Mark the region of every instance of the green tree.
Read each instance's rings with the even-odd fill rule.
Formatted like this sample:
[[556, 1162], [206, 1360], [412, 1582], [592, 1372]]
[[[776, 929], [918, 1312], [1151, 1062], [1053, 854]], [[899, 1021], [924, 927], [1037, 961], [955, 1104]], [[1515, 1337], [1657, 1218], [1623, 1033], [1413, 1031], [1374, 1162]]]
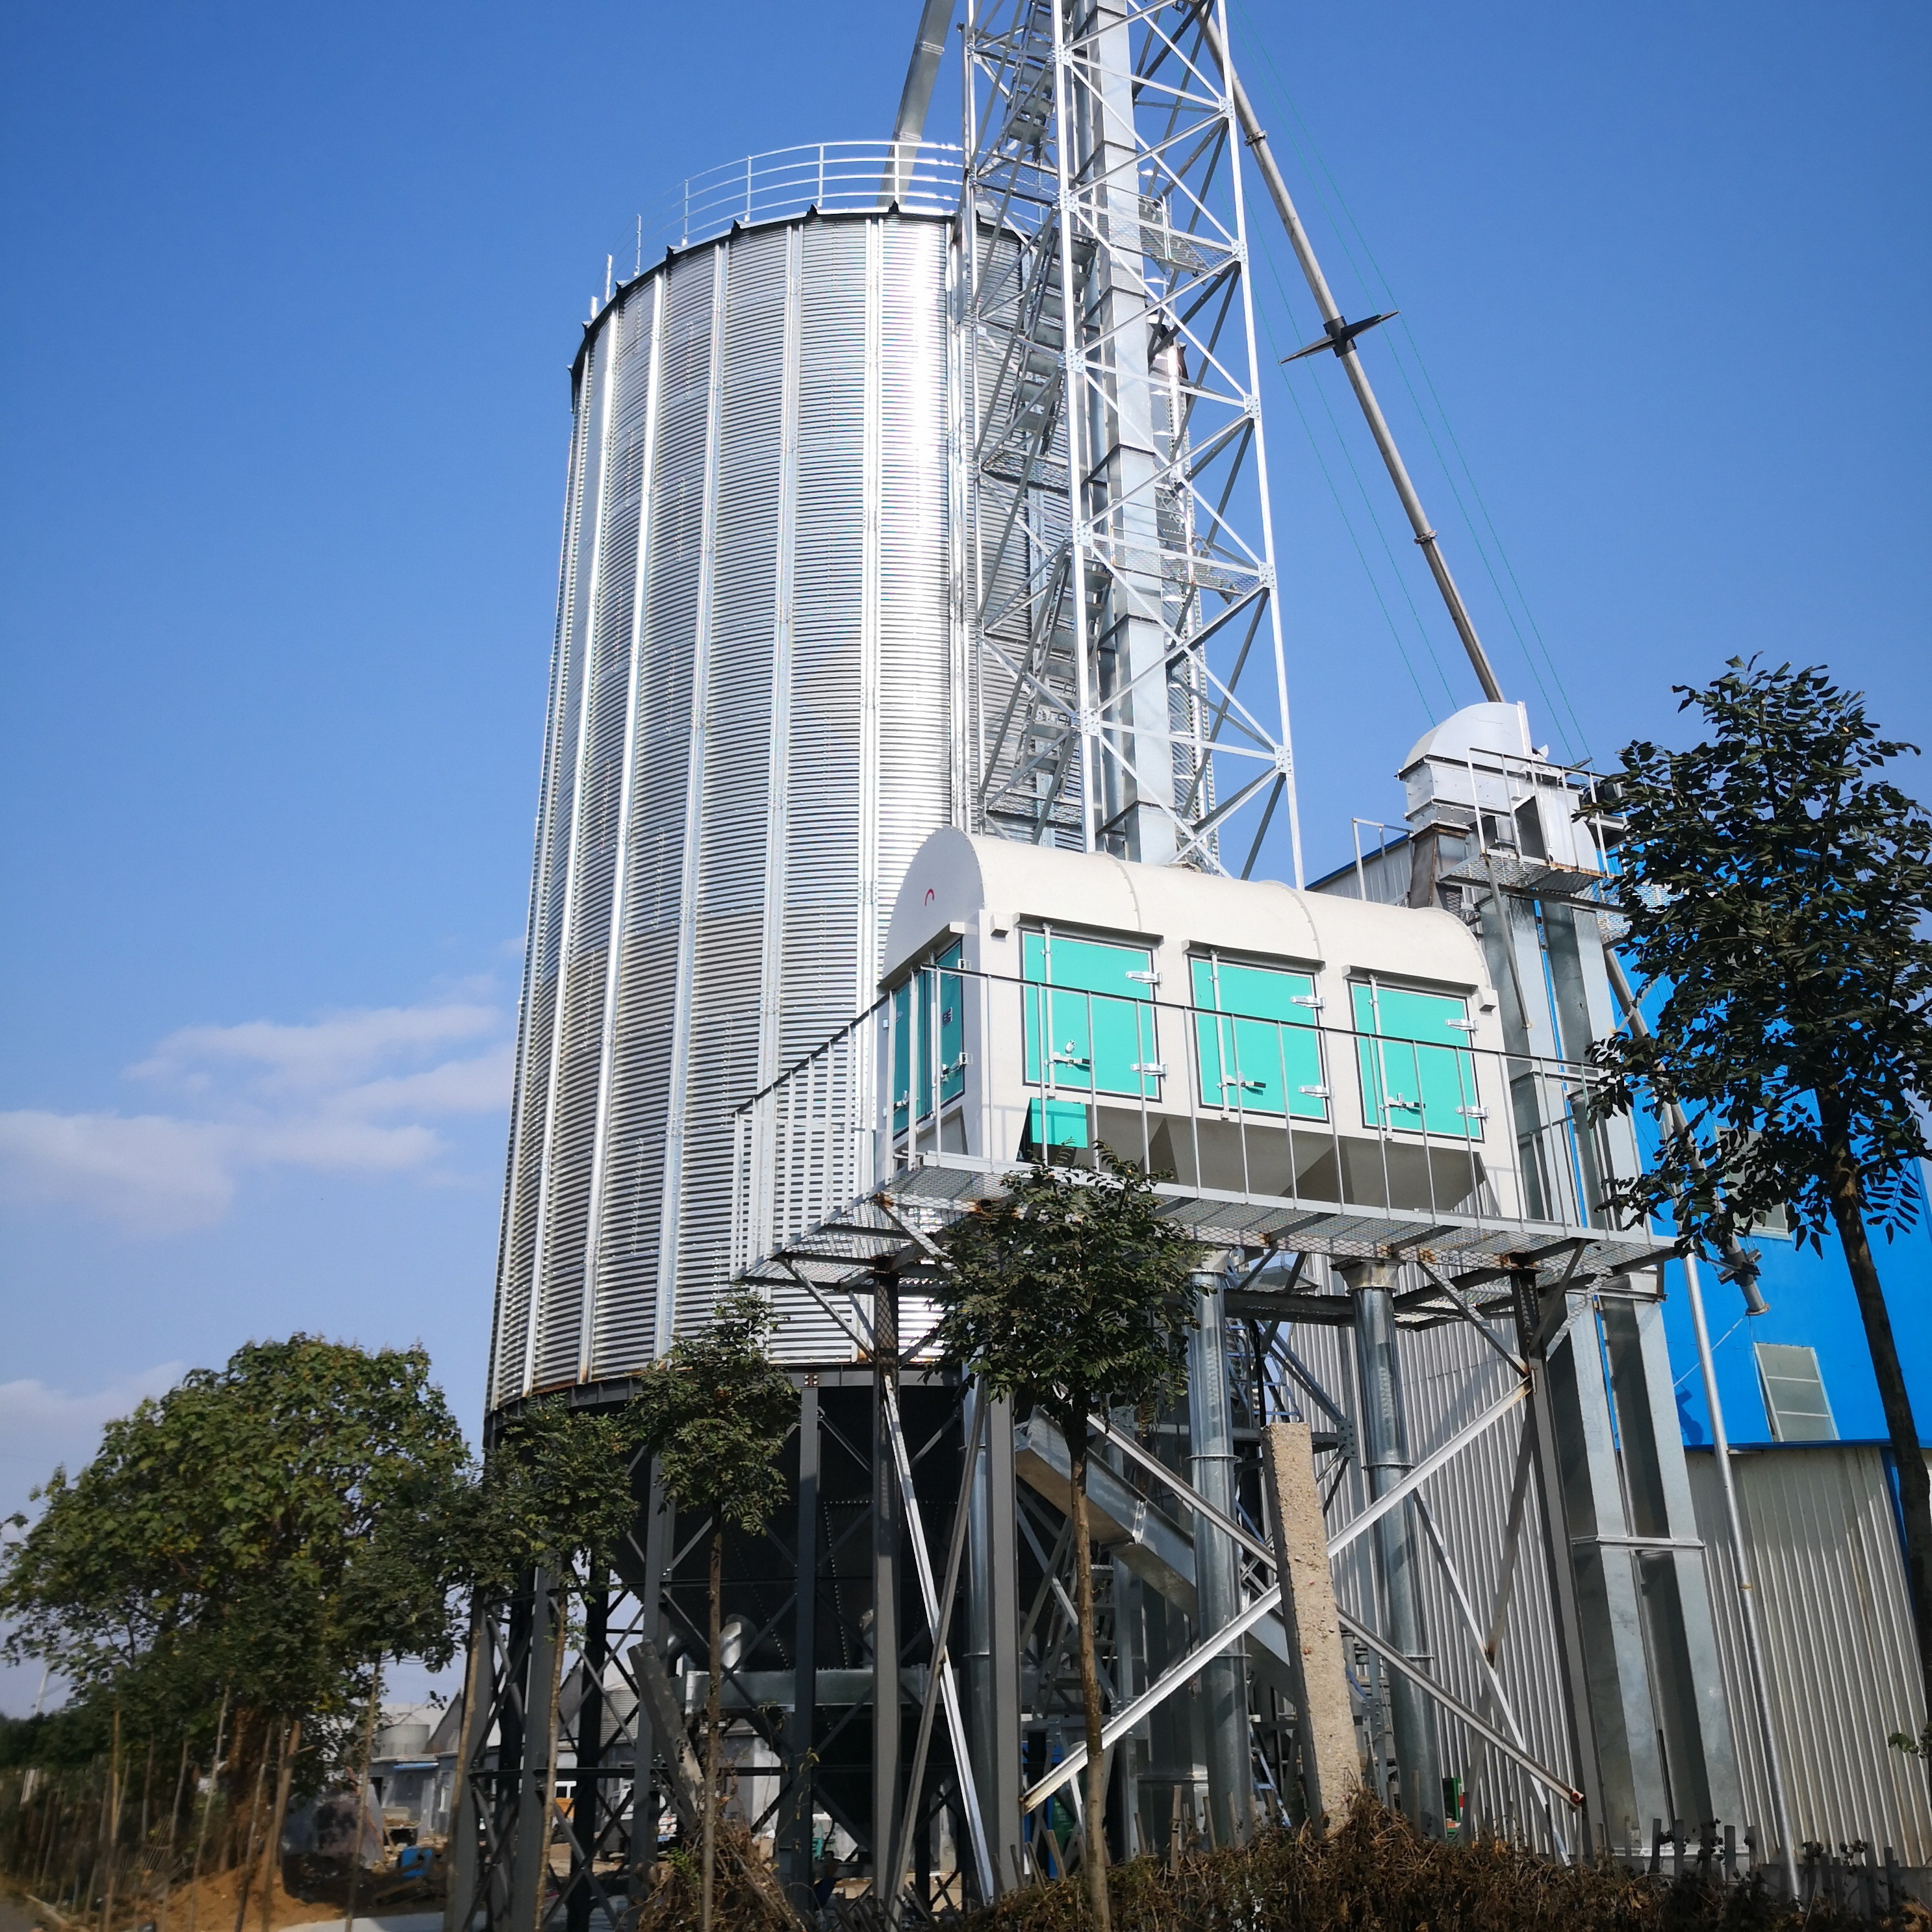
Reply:
[[561, 1394], [536, 1397], [506, 1418], [486, 1459], [482, 1478], [468, 1512], [458, 1512], [453, 1526], [464, 1545], [468, 1580], [485, 1594], [507, 1594], [532, 1568], [571, 1580], [580, 1561], [594, 1577], [634, 1526], [638, 1510], [632, 1476], [644, 1444], [645, 1414], [635, 1401], [613, 1410], [574, 1409]]
[[709, 1647], [700, 1912], [704, 1932], [710, 1932], [714, 1908], [722, 1674], [722, 1568], [725, 1528], [760, 1534], [786, 1492], [778, 1457], [798, 1412], [796, 1392], [766, 1352], [775, 1317], [762, 1298], [742, 1291], [722, 1299], [706, 1330], [680, 1340], [644, 1373], [634, 1404], [641, 1442], [656, 1456], [660, 1480], [680, 1508], [710, 1517], [708, 1616]]
[[1004, 1193], [984, 1201], [954, 1225], [944, 1240], [947, 1264], [936, 1290], [943, 1311], [936, 1338], [944, 1353], [976, 1375], [991, 1395], [1016, 1399], [1042, 1411], [1064, 1436], [1070, 1454], [1078, 1652], [1087, 1748], [1084, 1858], [1092, 1916], [1102, 1932], [1108, 1924], [1102, 1718], [1096, 1656], [1087, 1484], [1091, 1417], [1096, 1408], [1131, 1406], [1146, 1417], [1185, 1388], [1186, 1335], [1196, 1324], [1189, 1281], [1204, 1252], [1166, 1219], [1152, 1181], [1140, 1168], [1101, 1150], [1102, 1171], [1089, 1178], [1042, 1166], [1007, 1175]]
[[1614, 1204], [1634, 1216], [1666, 1211], [1702, 1250], [1742, 1240], [1767, 1212], [1784, 1208], [1796, 1237], [1816, 1248], [1827, 1226], [1835, 1229], [1856, 1295], [1898, 1473], [1910, 1597], [1928, 1695], [1932, 1696], [1932, 1491], [1868, 1229], [1892, 1235], [1912, 1226], [1920, 1204], [1912, 1163], [1928, 1154], [1924, 1109], [1932, 1100], [1932, 945], [1922, 928], [1932, 908], [1932, 818], [1880, 770], [1916, 746], [1880, 737], [1858, 694], [1840, 690], [1820, 668], [1768, 670], [1736, 658], [1708, 688], [1676, 688], [1711, 728], [1708, 739], [1681, 753], [1633, 742], [1602, 815], [1625, 826], [1616, 902], [1630, 926], [1626, 946], [1641, 978], [1664, 993], [1646, 1036], [1617, 1036], [1594, 1050], [1610, 1078], [1604, 1100], [1614, 1112], [1642, 1104], [1658, 1123], [1660, 1150], [1648, 1171], [1612, 1190]]
[[416, 1656], [438, 1667], [454, 1653], [449, 1525], [464, 1510], [470, 1457], [421, 1350], [369, 1352], [299, 1334], [239, 1349], [221, 1370], [193, 1370], [170, 1393], [107, 1426], [98, 1455], [74, 1479], [59, 1468], [34, 1495], [44, 1508], [0, 1557], [0, 1613], [12, 1623], [5, 1654], [44, 1660], [69, 1680], [82, 1705], [118, 1705], [136, 1734], [178, 1736], [226, 1695], [238, 1714], [228, 1778], [231, 1813], [278, 1747], [285, 1766], [277, 1792], [284, 1797], [299, 1736], [343, 1731], [381, 1655]]

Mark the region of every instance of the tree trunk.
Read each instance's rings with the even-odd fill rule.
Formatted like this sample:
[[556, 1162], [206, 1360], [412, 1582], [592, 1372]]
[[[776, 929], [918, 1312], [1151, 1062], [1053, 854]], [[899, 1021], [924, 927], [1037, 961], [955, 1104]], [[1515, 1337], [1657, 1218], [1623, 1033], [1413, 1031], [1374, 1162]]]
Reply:
[[114, 1904], [121, 1808], [121, 1711], [117, 1702], [112, 1716], [111, 1750], [108, 1781], [103, 1806], [102, 1838], [104, 1868], [104, 1888], [100, 1921], [102, 1932], [110, 1932]]
[[256, 1839], [262, 1822], [263, 1789], [275, 1730], [272, 1714], [265, 1712], [262, 1722], [262, 1738], [250, 1808], [248, 1829], [242, 1858], [234, 1932], [244, 1932], [248, 1904], [254, 1877]]
[[189, 1737], [184, 1730], [182, 1743], [180, 1768], [170, 1815], [166, 1851], [162, 1868], [162, 1882], [158, 1913], [158, 1932], [166, 1932], [167, 1917], [177, 1851], [179, 1816], [184, 1792], [187, 1789], [190, 1761]]
[[198, 1886], [202, 1866], [209, 1812], [218, 1790], [229, 1700], [229, 1690], [224, 1687], [218, 1713], [217, 1729], [210, 1765], [208, 1796], [201, 1802], [197, 1822], [194, 1852], [190, 1870], [188, 1932], [195, 1932], [198, 1906]]
[[1094, 1925], [1098, 1932], [1108, 1932], [1110, 1921], [1105, 1813], [1108, 1773], [1102, 1744], [1103, 1722], [1096, 1661], [1088, 1508], [1085, 1490], [1090, 1445], [1086, 1407], [1082, 1405], [1069, 1442], [1079, 1664], [1088, 1756], [1084, 1772], [1086, 1790], [1083, 1862]]
[[700, 1932], [712, 1932], [717, 1816], [718, 1805], [720, 1702], [722, 1665], [722, 1565], [723, 1532], [722, 1521], [714, 1526], [710, 1552], [708, 1624], [709, 1648], [706, 1726], [705, 1784], [701, 1828]]
[[352, 1813], [350, 1865], [346, 1879], [344, 1932], [352, 1932], [361, 1875], [362, 1833], [366, 1815], [364, 1790], [374, 1750], [376, 1729], [379, 1714], [382, 1677], [382, 1658], [379, 1654], [373, 1666], [371, 1687], [366, 1708], [352, 1784]]
[[280, 1844], [290, 1801], [294, 1759], [299, 1748], [302, 1720], [298, 1717], [290, 1722], [284, 1735], [273, 1798], [266, 1826], [260, 1875], [261, 1892], [260, 1932], [271, 1932], [273, 1901], [281, 1869]]
[[1831, 1151], [1828, 1178], [1832, 1208], [1863, 1322], [1898, 1474], [1904, 1534], [1907, 1584], [1929, 1718], [1932, 1717], [1932, 1486], [1863, 1216], [1862, 1193], [1852, 1154], [1843, 1141], [1835, 1141]]

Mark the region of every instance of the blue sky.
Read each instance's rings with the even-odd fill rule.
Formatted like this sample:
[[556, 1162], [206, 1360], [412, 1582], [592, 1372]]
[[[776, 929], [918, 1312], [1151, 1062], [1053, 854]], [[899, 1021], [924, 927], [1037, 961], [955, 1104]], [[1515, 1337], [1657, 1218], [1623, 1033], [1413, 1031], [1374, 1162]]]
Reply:
[[[15, 6], [0, 21], [4, 689], [0, 778], [8, 926], [0, 1061], [0, 1510], [135, 1395], [254, 1336], [303, 1327], [374, 1342], [424, 1341], [466, 1422], [479, 1406], [567, 430], [567, 366], [607, 251], [679, 176], [755, 148], [886, 132], [917, 10], [910, 3], [843, 8], [180, 4]], [[1348, 311], [1400, 306], [1371, 364], [1510, 693], [1531, 699], [1540, 736], [1606, 758], [1630, 735], [1676, 728], [1669, 689], [1743, 651], [1828, 662], [1905, 736], [1932, 737], [1927, 630], [1929, 16], [1910, 4], [1303, 8], [1240, 0], [1234, 47]], [[1346, 855], [1349, 814], [1397, 816], [1393, 767], [1430, 718], [1474, 695], [1331, 363], [1322, 358], [1266, 393], [1310, 866]], [[1256, 222], [1258, 288], [1280, 349], [1313, 332], [1277, 236]], [[1447, 463], [1492, 556], [1483, 561], [1444, 477]]]

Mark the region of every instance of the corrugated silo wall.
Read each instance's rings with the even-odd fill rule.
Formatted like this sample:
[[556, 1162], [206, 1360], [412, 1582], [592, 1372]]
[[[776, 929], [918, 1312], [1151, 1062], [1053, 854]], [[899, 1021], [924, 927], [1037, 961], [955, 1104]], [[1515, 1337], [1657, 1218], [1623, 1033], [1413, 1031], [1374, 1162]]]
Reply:
[[[626, 1374], [702, 1317], [726, 1276], [734, 1106], [844, 1024], [873, 998], [884, 927], [904, 868], [927, 833], [950, 820], [953, 788], [947, 455], [946, 224], [883, 215], [774, 224], [686, 251], [626, 288], [600, 316], [580, 360], [500, 1264], [490, 1400]], [[824, 1354], [824, 1340], [811, 1324], [780, 1340], [787, 1354]]]

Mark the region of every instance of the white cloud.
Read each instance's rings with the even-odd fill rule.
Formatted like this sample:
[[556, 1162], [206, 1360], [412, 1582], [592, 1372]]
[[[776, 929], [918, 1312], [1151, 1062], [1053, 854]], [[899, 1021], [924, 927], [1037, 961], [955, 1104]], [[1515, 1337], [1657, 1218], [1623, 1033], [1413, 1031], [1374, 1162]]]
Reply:
[[0, 1112], [0, 1197], [14, 1207], [76, 1208], [140, 1234], [169, 1234], [214, 1223], [227, 1214], [245, 1172], [273, 1167], [375, 1174], [416, 1172], [431, 1178], [447, 1145], [433, 1120], [501, 1110], [509, 1098], [512, 1054], [497, 1009], [469, 1000], [338, 1013], [305, 1024], [266, 1022], [178, 1029], [128, 1072], [131, 1078], [172, 1091], [184, 1106], [180, 1113]]
[[170, 1361], [152, 1366], [95, 1391], [75, 1396], [30, 1378], [0, 1383], [0, 1518], [26, 1506], [28, 1493], [60, 1466], [73, 1474], [91, 1460], [98, 1448], [101, 1430], [108, 1421], [130, 1412], [143, 1398], [160, 1396], [176, 1384], [186, 1370], [184, 1363]]
[[507, 1106], [512, 1088], [513, 1048], [507, 1041], [487, 1054], [469, 1059], [451, 1060], [416, 1073], [372, 1080], [350, 1089], [339, 1097], [341, 1107], [365, 1115], [417, 1111], [438, 1114], [493, 1111]]
[[129, 1070], [135, 1077], [194, 1081], [208, 1078], [212, 1066], [236, 1064], [256, 1069], [262, 1082], [317, 1090], [334, 1088], [375, 1070], [395, 1057], [482, 1037], [496, 1030], [501, 1016], [492, 1006], [465, 1004], [352, 1011], [304, 1025], [257, 1021], [227, 1027], [202, 1026], [180, 1029], [160, 1042], [151, 1058]]
[[28, 1110], [0, 1113], [0, 1192], [13, 1205], [71, 1204], [106, 1214], [144, 1232], [173, 1232], [220, 1220], [229, 1210], [235, 1190], [232, 1130], [219, 1124], [157, 1115], [72, 1114]]

